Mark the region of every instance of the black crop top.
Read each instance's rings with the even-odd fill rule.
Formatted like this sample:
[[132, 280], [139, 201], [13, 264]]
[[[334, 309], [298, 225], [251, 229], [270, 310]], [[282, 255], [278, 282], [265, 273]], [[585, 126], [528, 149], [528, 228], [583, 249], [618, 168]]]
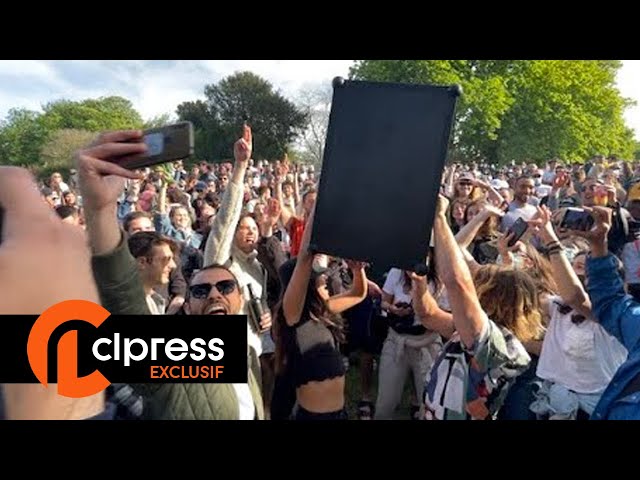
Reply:
[[295, 386], [298, 387], [312, 381], [319, 381], [344, 376], [346, 371], [341, 355], [336, 346], [336, 340], [330, 328], [320, 322], [314, 321], [307, 317], [302, 319], [293, 327], [285, 326], [286, 335], [285, 344], [288, 369]]

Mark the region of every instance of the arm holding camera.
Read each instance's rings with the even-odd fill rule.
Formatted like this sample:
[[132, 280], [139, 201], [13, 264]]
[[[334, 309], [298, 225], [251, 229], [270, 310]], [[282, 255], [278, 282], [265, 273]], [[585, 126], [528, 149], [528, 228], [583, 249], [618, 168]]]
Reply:
[[591, 254], [587, 260], [588, 292], [592, 302], [594, 313], [599, 322], [610, 334], [614, 336], [630, 351], [635, 348], [640, 340], [640, 304], [624, 291], [624, 282], [618, 270], [619, 260], [607, 249], [607, 237], [611, 224], [611, 211], [603, 207], [595, 207], [589, 210], [595, 219], [595, 227], [588, 232], [579, 232], [578, 234], [588, 239], [591, 245]]
[[144, 153], [147, 149], [140, 131], [117, 131], [101, 134], [93, 144], [79, 151], [76, 156], [76, 160], [79, 176], [80, 190], [85, 200], [85, 212], [89, 242], [93, 252], [92, 263], [93, 271], [102, 304], [111, 314], [150, 314], [136, 263], [129, 251], [125, 236], [116, 218], [117, 200], [124, 187], [124, 179], [139, 179], [139, 175], [116, 164], [113, 159], [124, 159]]
[[572, 266], [566, 256], [559, 239], [554, 230], [551, 220], [552, 214], [550, 210], [544, 207], [538, 207], [536, 216], [529, 222], [530, 226], [538, 232], [538, 236], [549, 252], [549, 256], [554, 278], [558, 288], [558, 292], [563, 301], [581, 314], [587, 317], [591, 316], [591, 303], [589, 298]]

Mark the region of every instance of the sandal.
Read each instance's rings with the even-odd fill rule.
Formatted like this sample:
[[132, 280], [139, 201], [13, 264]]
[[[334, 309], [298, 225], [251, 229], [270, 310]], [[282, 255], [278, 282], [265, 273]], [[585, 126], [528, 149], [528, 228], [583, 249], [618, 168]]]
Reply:
[[358, 404], [358, 420], [373, 420], [375, 407], [371, 401], [361, 400]]

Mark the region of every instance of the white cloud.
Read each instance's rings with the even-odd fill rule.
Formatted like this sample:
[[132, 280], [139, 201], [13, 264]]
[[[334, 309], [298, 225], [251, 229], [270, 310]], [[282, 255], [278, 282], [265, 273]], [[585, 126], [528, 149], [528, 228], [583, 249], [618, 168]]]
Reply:
[[194, 61], [184, 60], [165, 62], [135, 60], [119, 61], [0, 61], [0, 80], [3, 84], [0, 90], [0, 116], [4, 117], [10, 108], [19, 107], [39, 109], [42, 104], [62, 98], [79, 99], [109, 95], [119, 95], [129, 99], [144, 118], [166, 113], [174, 114], [179, 103], [204, 97], [204, 87], [238, 71], [252, 71], [271, 82], [275, 89], [280, 90], [288, 97], [295, 96], [301, 87], [329, 81], [336, 75], [346, 76], [352, 62], [348, 60], [272, 60], [217, 60]]
[[2, 60], [0, 63], [0, 76], [6, 76], [24, 79], [26, 76], [29, 81], [36, 79], [45, 80], [51, 83], [58, 83], [60, 80], [54, 68], [49, 62], [33, 60]]
[[[21, 107], [38, 110], [42, 104], [62, 98], [77, 100], [108, 95], [119, 95], [129, 99], [145, 119], [164, 113], [174, 114], [178, 103], [203, 98], [204, 87], [238, 71], [251, 71], [268, 80], [278, 90], [290, 98], [295, 97], [301, 88], [312, 87], [323, 83], [328, 85], [335, 76], [346, 76], [353, 61], [349, 60], [205, 60], [151, 61], [137, 60], [115, 61], [61, 61], [5, 60], [0, 62], [0, 118], [4, 117], [10, 108]], [[640, 101], [640, 60], [624, 61], [618, 75], [618, 86], [623, 96]], [[640, 104], [625, 112], [625, 119], [640, 138]]]

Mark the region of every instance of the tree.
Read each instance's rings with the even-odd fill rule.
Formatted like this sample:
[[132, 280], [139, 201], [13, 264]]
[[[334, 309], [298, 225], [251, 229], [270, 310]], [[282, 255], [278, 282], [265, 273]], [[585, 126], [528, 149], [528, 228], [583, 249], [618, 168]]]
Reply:
[[43, 107], [42, 123], [49, 132], [60, 129], [78, 129], [96, 132], [99, 131], [138, 128], [143, 128], [143, 121], [140, 115], [133, 107], [130, 101], [121, 97], [113, 96], [79, 101], [61, 100], [49, 103]]
[[621, 96], [615, 85], [615, 74], [622, 64], [618, 61], [440, 60], [402, 61], [366, 61], [356, 62], [349, 74], [355, 79], [414, 83], [461, 84], [464, 92], [459, 104], [453, 138], [454, 156], [469, 158], [479, 157], [494, 162], [506, 162], [513, 159], [543, 161], [553, 156], [560, 156], [569, 160], [582, 160], [597, 151], [629, 156], [633, 153], [632, 132], [624, 126], [623, 113], [629, 102]]
[[171, 114], [165, 113], [151, 118], [144, 122], [143, 128], [146, 129], [157, 128], [174, 123], [174, 120]]
[[301, 136], [299, 143], [300, 149], [297, 156], [306, 163], [311, 163], [319, 167], [322, 163], [331, 107], [333, 91], [330, 85], [325, 85], [314, 88], [301, 90], [297, 103], [300, 110], [306, 113], [308, 120], [308, 126]]
[[230, 157], [228, 146], [222, 144], [223, 129], [216, 117], [210, 106], [207, 102], [200, 100], [189, 102], [184, 102], [178, 106], [176, 111], [177, 115], [180, 120], [193, 122], [194, 130], [195, 151], [192, 161], [198, 161], [198, 159], [225, 159]]
[[517, 101], [502, 119], [502, 130], [497, 146], [497, 155], [503, 161], [515, 158], [531, 158], [535, 160], [544, 160], [555, 156], [572, 161], [582, 161], [596, 153], [616, 154], [624, 158], [632, 158], [634, 146], [633, 132], [625, 126], [623, 115], [625, 108], [631, 104], [621, 96], [615, 85], [615, 76], [620, 62], [604, 61], [569, 61], [548, 60], [544, 61], [529, 61], [524, 64], [520, 75], [512, 79], [513, 87], [517, 94]]
[[[5, 120], [0, 123], [0, 163], [12, 165], [33, 166], [37, 170], [43, 166], [40, 156], [43, 151], [50, 152], [53, 156], [44, 160], [51, 163], [63, 165], [62, 161], [63, 155], [52, 150], [52, 139], [59, 138], [67, 144], [72, 144], [72, 138], [86, 138], [86, 135], [65, 133], [58, 137], [56, 132], [63, 130], [94, 132], [106, 130], [140, 128], [144, 125], [142, 119], [129, 100], [114, 96], [80, 101], [59, 100], [45, 105], [42, 113], [23, 109], [11, 109]], [[61, 147], [63, 151], [67, 147]]]
[[84, 130], [66, 129], [57, 130], [50, 134], [48, 139], [41, 149], [40, 158], [41, 161], [38, 166], [38, 173], [42, 176], [46, 176], [55, 171], [61, 171], [65, 176], [72, 167], [74, 155], [76, 151], [85, 146], [95, 139], [97, 133]]
[[26, 166], [38, 163], [40, 149], [47, 136], [47, 132], [41, 122], [39, 113], [24, 109], [11, 109], [8, 114], [5, 120], [0, 123], [0, 164]]
[[[254, 157], [271, 159], [283, 157], [288, 145], [306, 126], [307, 120], [306, 114], [298, 110], [294, 104], [275, 91], [269, 82], [250, 72], [240, 72], [225, 78], [216, 84], [207, 85], [204, 90], [206, 101], [186, 102], [178, 106], [177, 112], [180, 119], [192, 121], [197, 130], [196, 139], [196, 151], [210, 153], [209, 159], [229, 159], [232, 155], [232, 146], [241, 131], [242, 122], [246, 121], [250, 124], [254, 133]], [[208, 142], [207, 147], [198, 146], [203, 142]]]

